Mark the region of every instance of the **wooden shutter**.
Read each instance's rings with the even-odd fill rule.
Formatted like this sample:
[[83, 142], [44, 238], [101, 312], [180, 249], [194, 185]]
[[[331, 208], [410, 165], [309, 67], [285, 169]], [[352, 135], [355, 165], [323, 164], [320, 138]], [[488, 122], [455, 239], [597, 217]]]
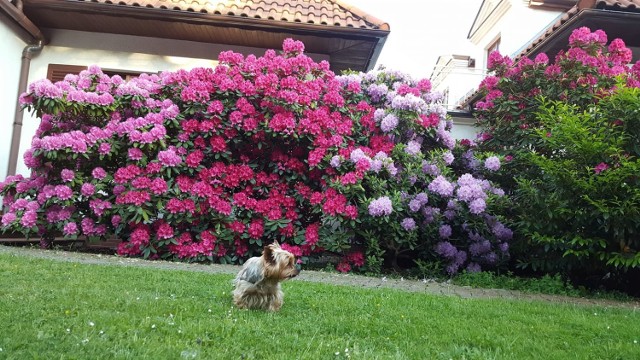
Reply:
[[62, 81], [67, 74], [79, 74], [82, 70], [86, 70], [88, 68], [85, 66], [70, 65], [54, 64], [49, 64], [47, 72], [47, 79], [54, 83], [58, 81]]

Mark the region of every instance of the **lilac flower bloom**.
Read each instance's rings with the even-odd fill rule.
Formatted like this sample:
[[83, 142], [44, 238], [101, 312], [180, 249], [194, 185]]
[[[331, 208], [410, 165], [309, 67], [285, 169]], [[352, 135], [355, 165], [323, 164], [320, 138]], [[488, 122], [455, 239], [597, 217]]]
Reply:
[[437, 176], [441, 174], [440, 169], [434, 164], [429, 163], [426, 160], [422, 162], [422, 170], [423, 172], [432, 176]]
[[420, 193], [419, 193], [415, 196], [415, 200], [419, 201], [421, 205], [428, 203], [428, 196], [426, 193], [422, 192]]
[[486, 207], [486, 203], [484, 199], [480, 198], [478, 198], [474, 200], [469, 204], [469, 209], [471, 213], [476, 214], [480, 214], [485, 211]]
[[412, 231], [416, 229], [416, 223], [414, 219], [409, 217], [402, 219], [401, 226], [407, 231]]
[[447, 241], [442, 241], [444, 242], [441, 242], [436, 245], [435, 252], [441, 256], [448, 259], [454, 259], [458, 251], [454, 245]]
[[500, 243], [498, 247], [501, 252], [505, 254], [508, 252], [509, 248], [509, 244], [505, 242], [504, 243]]
[[334, 155], [331, 159], [330, 161], [330, 165], [334, 168], [338, 168], [341, 164], [341, 158], [339, 155]]
[[375, 173], [379, 173], [383, 166], [383, 162], [381, 160], [377, 159], [373, 160], [372, 159], [370, 166], [370, 170], [374, 172]]
[[410, 211], [415, 212], [419, 211], [422, 206], [422, 204], [419, 200], [415, 199], [411, 200], [408, 205], [410, 210]]
[[444, 177], [440, 175], [433, 180], [428, 186], [428, 189], [432, 192], [440, 195], [444, 197], [449, 197], [453, 195], [454, 185], [449, 182]]
[[374, 111], [374, 120], [377, 122], [379, 122], [385, 117], [386, 113], [384, 109], [379, 108]]
[[365, 154], [363, 150], [358, 148], [359, 149], [355, 149], [351, 152], [350, 157], [351, 162], [355, 164], [356, 163], [360, 160], [364, 158], [365, 159], [369, 159], [369, 157]]
[[430, 223], [434, 221], [436, 216], [440, 213], [440, 209], [433, 207], [424, 207], [422, 211], [422, 213], [425, 219], [425, 223]]
[[447, 165], [451, 165], [452, 164], [454, 160], [454, 155], [450, 152], [452, 151], [445, 151], [447, 152], [443, 153], [442, 157], [444, 161]]
[[376, 154], [374, 157], [375, 160], [379, 160], [383, 161], [389, 158], [387, 154], [384, 152], [381, 151], [377, 153]]
[[409, 154], [410, 155], [416, 155], [420, 153], [421, 151], [421, 144], [418, 142], [413, 140], [408, 142], [405, 148], [405, 152]]
[[499, 222], [496, 222], [492, 228], [492, 232], [495, 234], [497, 239], [505, 241], [510, 240], [511, 240], [513, 236], [513, 232], [503, 224]]
[[403, 96], [401, 95], [397, 95], [392, 99], [391, 104], [391, 108], [399, 110], [408, 110], [424, 112], [427, 110], [427, 105], [425, 101], [419, 97], [412, 94], [407, 94]]
[[382, 131], [386, 133], [393, 131], [397, 126], [399, 122], [398, 118], [393, 114], [387, 114], [382, 120], [380, 126]]
[[452, 137], [450, 132], [445, 129], [446, 123], [443, 121], [441, 121], [438, 126], [438, 128], [436, 132], [436, 136], [438, 140], [440, 140], [443, 144], [443, 145], [449, 149], [453, 149], [455, 145], [455, 139]]
[[389, 197], [384, 196], [374, 200], [369, 204], [368, 209], [370, 215], [375, 217], [379, 217], [391, 214], [393, 210], [392, 203]]
[[485, 241], [476, 242], [472, 243], [469, 247], [469, 249], [470, 253], [474, 256], [478, 256], [486, 253], [490, 251], [491, 249], [491, 245], [489, 241], [487, 240], [483, 240]]
[[466, 268], [466, 271], [470, 273], [476, 273], [481, 271], [482, 270], [480, 265], [476, 263], [473, 262], [468, 264]]
[[498, 257], [496, 253], [495, 252], [491, 252], [486, 254], [482, 257], [485, 263], [492, 265], [497, 263], [498, 259]]
[[386, 95], [389, 89], [388, 88], [386, 84], [375, 84], [375, 83], [368, 86], [367, 91], [369, 95], [370, 95], [372, 100], [376, 102], [382, 100]]
[[385, 164], [385, 167], [387, 171], [391, 176], [395, 176], [397, 174], [398, 170], [393, 162], [389, 162]]
[[501, 165], [500, 162], [499, 158], [495, 156], [492, 156], [486, 159], [484, 164], [487, 169], [491, 171], [495, 171], [499, 170]]
[[451, 226], [447, 224], [444, 224], [440, 226], [439, 230], [439, 234], [440, 238], [446, 239], [450, 237], [452, 234], [452, 230]]
[[476, 183], [477, 181], [471, 174], [467, 173], [465, 173], [458, 178], [457, 182], [459, 186], [472, 185]]
[[456, 215], [456, 211], [452, 210], [447, 210], [445, 211], [444, 211], [443, 215], [447, 220], [451, 221], [455, 219]]

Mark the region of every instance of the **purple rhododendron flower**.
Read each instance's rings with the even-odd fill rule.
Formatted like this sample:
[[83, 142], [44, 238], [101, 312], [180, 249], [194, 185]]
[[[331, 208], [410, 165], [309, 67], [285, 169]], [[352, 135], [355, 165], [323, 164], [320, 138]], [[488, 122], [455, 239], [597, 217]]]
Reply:
[[421, 144], [418, 142], [413, 140], [408, 142], [406, 148], [405, 147], [405, 152], [411, 155], [416, 155], [420, 153], [421, 151]]
[[469, 204], [469, 209], [471, 213], [476, 214], [480, 214], [485, 211], [486, 207], [486, 203], [484, 199], [480, 198], [478, 198], [474, 200]]
[[491, 171], [496, 171], [500, 169], [501, 164], [499, 158], [495, 156], [491, 156], [485, 160], [485, 168], [486, 168]]
[[394, 130], [397, 126], [399, 122], [398, 118], [393, 114], [389, 114], [383, 118], [381, 122], [380, 127], [383, 132], [390, 132]]
[[415, 230], [417, 226], [415, 221], [413, 218], [407, 217], [402, 220], [401, 225], [406, 231], [411, 231]]
[[442, 176], [438, 176], [428, 185], [428, 189], [432, 192], [436, 193], [444, 197], [448, 197], [452, 196], [454, 189], [454, 185], [452, 184]]
[[451, 226], [447, 224], [444, 224], [440, 226], [439, 231], [439, 236], [444, 239], [445, 239], [449, 238], [452, 234], [452, 230]]
[[393, 210], [392, 203], [389, 197], [384, 196], [374, 200], [369, 204], [368, 209], [370, 215], [375, 217], [379, 217], [391, 214]]

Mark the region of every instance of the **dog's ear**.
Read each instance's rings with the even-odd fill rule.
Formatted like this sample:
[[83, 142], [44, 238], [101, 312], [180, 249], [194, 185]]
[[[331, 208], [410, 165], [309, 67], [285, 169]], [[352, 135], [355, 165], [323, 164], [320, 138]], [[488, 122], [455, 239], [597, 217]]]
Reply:
[[273, 256], [273, 250], [272, 245], [267, 245], [269, 246], [265, 246], [263, 250], [263, 255], [262, 255], [266, 262], [270, 264], [275, 264], [275, 260]]

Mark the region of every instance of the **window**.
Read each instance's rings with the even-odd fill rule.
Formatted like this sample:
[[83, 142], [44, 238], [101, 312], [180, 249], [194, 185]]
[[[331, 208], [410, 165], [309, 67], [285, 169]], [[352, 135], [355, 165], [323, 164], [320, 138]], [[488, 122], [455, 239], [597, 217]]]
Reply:
[[[58, 81], [62, 81], [67, 74], [79, 74], [82, 70], [86, 70], [87, 66], [72, 65], [54, 64], [49, 64], [47, 72], [47, 79], [54, 83]], [[102, 69], [103, 73], [111, 77], [115, 75], [120, 76], [126, 81], [138, 76], [143, 72], [120, 70], [106, 69]]]

